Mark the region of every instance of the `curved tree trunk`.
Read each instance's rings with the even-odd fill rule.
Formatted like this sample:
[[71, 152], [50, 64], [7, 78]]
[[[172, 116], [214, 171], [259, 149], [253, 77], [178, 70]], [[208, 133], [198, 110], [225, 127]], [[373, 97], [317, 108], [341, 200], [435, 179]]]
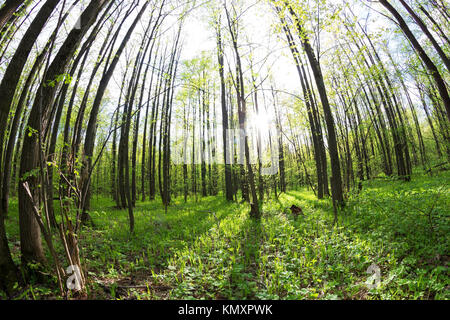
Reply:
[[26, 0], [7, 0], [0, 10], [0, 31], [7, 22], [13, 15], [17, 10], [25, 1]]
[[[322, 104], [325, 120], [327, 127], [329, 152], [330, 156], [332, 175], [331, 179], [332, 193], [333, 200], [336, 201], [339, 205], [343, 205], [344, 201], [342, 187], [342, 182], [339, 159], [339, 154], [337, 145], [337, 141], [333, 116], [329, 102], [323, 77], [319, 62], [316, 57], [313, 49], [307, 37], [300, 37], [304, 49], [309, 61], [314, 77]], [[295, 22], [299, 35], [304, 35], [304, 28], [300, 19], [290, 5], [286, 4], [288, 9]]]
[[[0, 113], [0, 150], [3, 150], [3, 142], [7, 120], [21, 75], [32, 48], [42, 29], [53, 11], [56, 7], [59, 1], [55, 0], [48, 0], [43, 6], [34, 19], [27, 30], [19, 44], [5, 72], [0, 85]], [[2, 162], [2, 152], [0, 152], [0, 165]]]
[[141, 10], [129, 28], [121, 43], [120, 47], [117, 50], [111, 63], [100, 81], [96, 95], [92, 106], [89, 120], [86, 132], [86, 138], [84, 146], [83, 175], [84, 178], [82, 190], [82, 197], [83, 209], [82, 220], [88, 220], [88, 212], [90, 205], [90, 194], [89, 190], [90, 182], [90, 173], [92, 169], [92, 158], [94, 150], [97, 125], [97, 119], [101, 103], [107, 87], [122, 54], [137, 24], [141, 18], [150, 2], [146, 1]]
[[405, 8], [419, 26], [423, 32], [428, 38], [439, 55], [444, 63], [448, 71], [450, 72], [450, 60], [442, 49], [437, 42], [425, 24], [422, 20], [414, 11], [404, 0], [400, 0], [400, 1]]
[[419, 43], [412, 32], [409, 28], [405, 21], [395, 8], [386, 0], [380, 0], [379, 2], [394, 16], [398, 23], [401, 29], [412, 45], [417, 52], [420, 57], [433, 78], [435, 82], [441, 97], [446, 110], [448, 120], [450, 121], [450, 97], [445, 83], [438, 69], [429, 57], [423, 48]]
[[[42, 168], [42, 151], [40, 145], [43, 136], [41, 134], [47, 131], [50, 123], [51, 108], [58, 85], [51, 86], [47, 83], [55, 81], [58, 75], [64, 74], [68, 65], [80, 43], [81, 39], [95, 21], [99, 12], [107, 0], [92, 1], [81, 16], [81, 24], [80, 28], [74, 28], [69, 34], [46, 72], [45, 77], [37, 91], [36, 97], [28, 120], [28, 127], [33, 134], [24, 136], [23, 148], [20, 165], [20, 177], [28, 176], [21, 181], [28, 183], [37, 203], [38, 199], [37, 187], [39, 180], [36, 172]], [[29, 198], [25, 189], [21, 183], [19, 186], [19, 217], [22, 259], [24, 263], [29, 262], [38, 262], [45, 263], [46, 260], [43, 251], [41, 240], [41, 232], [38, 224], [33, 214], [33, 204]]]

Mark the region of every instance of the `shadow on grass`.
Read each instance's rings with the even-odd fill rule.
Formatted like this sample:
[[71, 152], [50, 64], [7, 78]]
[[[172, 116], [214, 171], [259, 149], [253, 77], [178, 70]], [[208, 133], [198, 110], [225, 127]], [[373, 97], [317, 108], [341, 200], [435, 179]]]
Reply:
[[261, 220], [257, 219], [253, 219], [249, 217], [242, 226], [241, 231], [235, 236], [242, 241], [240, 241], [240, 249], [238, 253], [239, 259], [233, 266], [230, 272], [230, 278], [231, 294], [227, 299], [257, 299], [256, 295], [259, 291], [259, 286], [261, 285], [258, 280], [258, 271], [260, 263], [260, 256], [261, 252], [260, 248], [264, 240]]
[[[135, 234], [130, 237], [128, 225], [128, 215], [126, 210], [119, 210], [109, 211], [104, 200], [99, 204], [94, 204], [92, 213], [97, 225], [97, 230], [83, 230], [83, 238], [80, 242], [83, 247], [85, 256], [89, 257], [92, 263], [101, 258], [101, 262], [91, 266], [92, 271], [103, 272], [112, 267], [116, 270], [131, 273], [141, 270], [141, 277], [150, 278], [153, 272], [160, 274], [167, 268], [171, 257], [184, 248], [192, 246], [199, 237], [206, 233], [233, 212], [234, 203], [213, 197], [206, 197], [197, 202], [193, 200], [186, 203], [181, 198], [175, 200], [166, 213], [162, 204], [156, 200], [150, 202], [138, 203], [134, 210], [135, 218]], [[108, 210], [100, 210], [106, 207]]]

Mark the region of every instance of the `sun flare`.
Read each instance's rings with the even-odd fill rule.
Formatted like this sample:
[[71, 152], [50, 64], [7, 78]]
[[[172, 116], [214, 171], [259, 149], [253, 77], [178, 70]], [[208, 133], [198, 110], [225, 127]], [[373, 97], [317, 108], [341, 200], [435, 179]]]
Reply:
[[273, 125], [273, 120], [269, 113], [265, 112], [259, 112], [259, 113], [252, 115], [250, 123], [251, 123], [251, 127], [258, 130], [258, 131], [263, 132], [268, 131], [269, 127]]

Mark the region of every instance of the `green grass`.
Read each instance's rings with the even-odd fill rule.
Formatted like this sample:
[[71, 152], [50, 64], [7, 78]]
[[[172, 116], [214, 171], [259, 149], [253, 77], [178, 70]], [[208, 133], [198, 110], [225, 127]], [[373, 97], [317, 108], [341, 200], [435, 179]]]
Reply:
[[[134, 237], [129, 234], [127, 210], [114, 210], [112, 200], [100, 199], [94, 203], [92, 216], [96, 224], [96, 229], [85, 229], [80, 237], [82, 261], [89, 276], [88, 293], [90, 299], [449, 299], [449, 215], [450, 201], [448, 183], [450, 176], [448, 171], [435, 176], [416, 176], [408, 183], [385, 179], [375, 180], [365, 183], [362, 193], [350, 195], [346, 209], [339, 212], [339, 225], [332, 227], [333, 213], [330, 199], [318, 200], [307, 190], [289, 191], [277, 200], [271, 199], [264, 203], [262, 220], [258, 222], [249, 218], [247, 205], [226, 202], [220, 197], [209, 197], [186, 203], [180, 198], [175, 200], [166, 213], [159, 201], [138, 203], [135, 212], [136, 228]], [[17, 205], [13, 202], [7, 227], [14, 257], [19, 261]], [[39, 298], [55, 296], [57, 287], [54, 283], [27, 288], [21, 298]], [[381, 269], [381, 283], [377, 288], [369, 289], [367, 283], [370, 275], [365, 272], [372, 263]], [[303, 207], [304, 216], [294, 219], [287, 209], [293, 204]]]

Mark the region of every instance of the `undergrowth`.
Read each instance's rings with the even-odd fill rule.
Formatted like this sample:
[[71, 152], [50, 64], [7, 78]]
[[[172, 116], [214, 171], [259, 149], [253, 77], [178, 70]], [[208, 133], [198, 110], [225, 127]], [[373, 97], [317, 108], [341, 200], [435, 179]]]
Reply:
[[[345, 208], [340, 210], [338, 224], [333, 226], [333, 212], [330, 199], [318, 200], [307, 190], [290, 191], [275, 199], [265, 199], [261, 221], [254, 221], [248, 216], [248, 205], [227, 202], [220, 197], [208, 197], [185, 203], [182, 198], [176, 198], [166, 214], [160, 201], [138, 202], [135, 212], [136, 227], [134, 236], [128, 233], [128, 211], [115, 209], [112, 200], [99, 198], [93, 205], [92, 215], [96, 228], [85, 228], [80, 237], [82, 263], [88, 276], [88, 299], [449, 299], [449, 213], [450, 203], [448, 183], [450, 176], [447, 171], [437, 176], [414, 176], [412, 183], [378, 178], [364, 184], [361, 192], [350, 195]], [[33, 284], [23, 290], [17, 299], [34, 299], [57, 298], [55, 279], [46, 284]], [[6, 225], [14, 259], [18, 263], [20, 259], [17, 204], [13, 202]], [[300, 206], [305, 214], [296, 218], [290, 214], [289, 207], [293, 204]], [[380, 269], [380, 277], [377, 283], [367, 271], [370, 265]]]

